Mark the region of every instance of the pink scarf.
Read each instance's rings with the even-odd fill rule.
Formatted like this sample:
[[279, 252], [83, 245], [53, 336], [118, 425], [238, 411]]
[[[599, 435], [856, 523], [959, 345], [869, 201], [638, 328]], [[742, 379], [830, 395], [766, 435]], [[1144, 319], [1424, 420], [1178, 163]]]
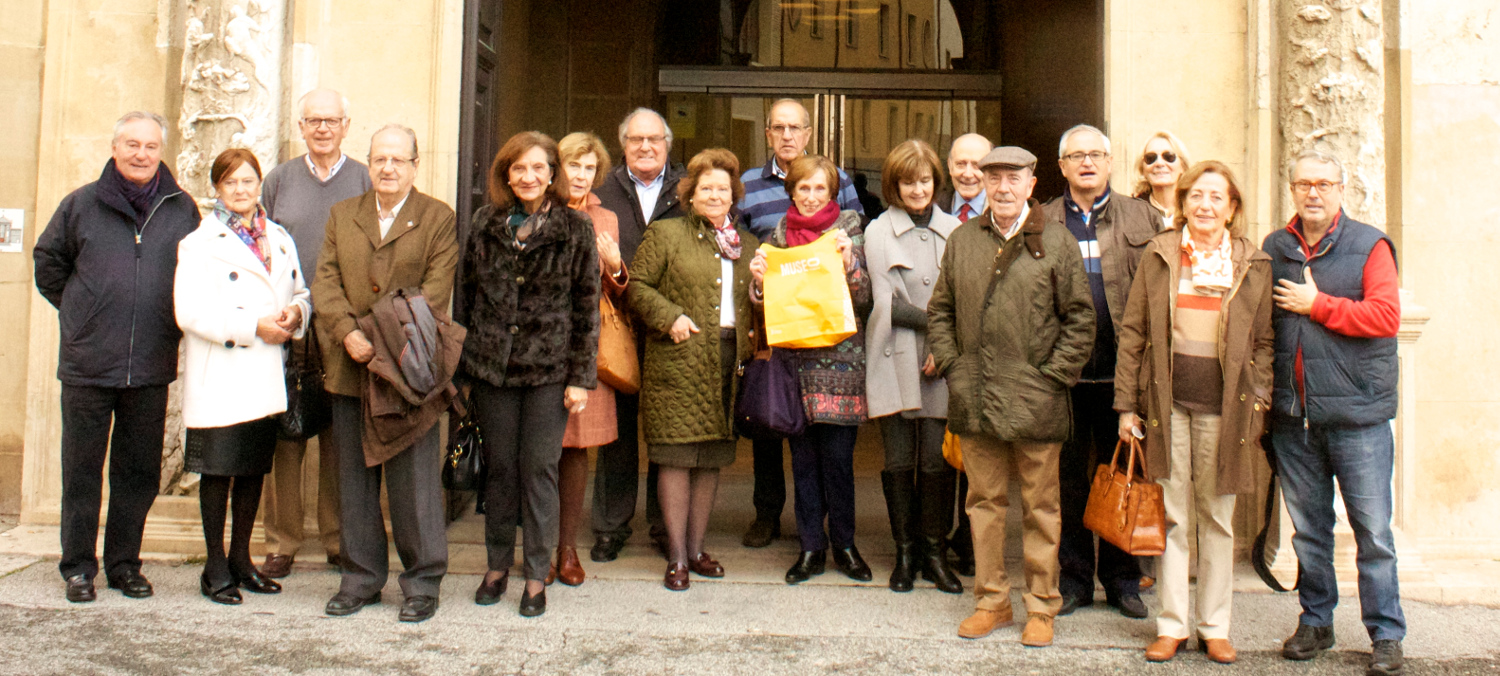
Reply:
[[1182, 249], [1188, 254], [1192, 268], [1192, 284], [1198, 292], [1208, 294], [1221, 294], [1230, 290], [1234, 277], [1231, 236], [1226, 232], [1222, 234], [1218, 246], [1207, 250], [1200, 250], [1192, 239], [1188, 228], [1184, 227], [1182, 235]]
[[798, 246], [814, 242], [830, 227], [834, 224], [839, 215], [840, 211], [838, 204], [831, 199], [823, 208], [811, 216], [803, 216], [794, 204], [789, 208], [786, 218], [786, 246]]

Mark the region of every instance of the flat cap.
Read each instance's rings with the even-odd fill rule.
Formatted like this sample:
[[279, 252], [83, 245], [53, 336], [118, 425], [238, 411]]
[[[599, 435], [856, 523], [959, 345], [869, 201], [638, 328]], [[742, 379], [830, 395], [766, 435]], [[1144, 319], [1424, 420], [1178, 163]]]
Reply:
[[1013, 168], [1035, 168], [1037, 157], [1032, 153], [1022, 148], [1014, 146], [1004, 146], [994, 148], [979, 162], [982, 170], [995, 166]]

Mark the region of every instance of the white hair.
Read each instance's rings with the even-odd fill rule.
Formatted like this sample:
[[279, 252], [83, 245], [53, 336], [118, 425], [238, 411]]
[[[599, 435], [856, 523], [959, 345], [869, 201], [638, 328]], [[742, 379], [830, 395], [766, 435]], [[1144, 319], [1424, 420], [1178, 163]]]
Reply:
[[1079, 124], [1069, 129], [1062, 134], [1059, 144], [1058, 156], [1061, 157], [1065, 154], [1067, 141], [1075, 134], [1083, 132], [1090, 132], [1099, 136], [1102, 140], [1106, 153], [1112, 155], [1112, 145], [1109, 137], [1096, 127], [1086, 124]]
[[346, 119], [349, 117], [350, 103], [347, 97], [334, 90], [326, 88], [320, 88], [311, 90], [303, 94], [298, 100], [298, 109], [299, 117], [305, 116], [305, 111], [307, 102], [314, 94], [325, 93], [330, 93], [338, 96], [341, 104], [341, 118]]
[[1338, 169], [1341, 183], [1347, 183], [1347, 171], [1341, 160], [1333, 153], [1313, 148], [1302, 151], [1287, 165], [1287, 177], [1289, 182], [1294, 181], [1296, 168], [1303, 160], [1311, 160], [1326, 164], [1332, 164]]
[[639, 107], [627, 114], [619, 125], [618, 132], [618, 138], [621, 148], [625, 148], [627, 129], [632, 120], [637, 116], [643, 114], [649, 114], [654, 116], [661, 122], [664, 132], [667, 148], [670, 151], [674, 138], [673, 132], [665, 117], [656, 111], [645, 107]]
[[772, 125], [771, 115], [776, 108], [784, 104], [792, 104], [797, 106], [802, 112], [803, 122], [804, 126], [811, 127], [811, 119], [809, 111], [799, 100], [791, 98], [784, 98], [774, 101], [768, 109], [766, 123], [767, 129]]
[[155, 122], [161, 130], [163, 142], [167, 139], [168, 132], [167, 123], [163, 116], [153, 112], [136, 110], [127, 113], [117, 120], [114, 127], [111, 145], [118, 141], [126, 125], [132, 122], [140, 120], [149, 120]]
[[396, 123], [389, 123], [378, 129], [371, 137], [371, 146], [373, 146], [374, 139], [383, 133], [389, 131], [399, 131], [403, 133], [410, 139], [412, 151], [412, 160], [416, 160], [419, 156], [417, 135], [412, 128]]

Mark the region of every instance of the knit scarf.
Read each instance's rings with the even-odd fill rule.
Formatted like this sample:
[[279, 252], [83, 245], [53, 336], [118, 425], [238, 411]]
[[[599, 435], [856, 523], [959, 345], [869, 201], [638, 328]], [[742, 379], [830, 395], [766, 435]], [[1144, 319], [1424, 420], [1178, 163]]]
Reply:
[[722, 224], [716, 225], [711, 224], [715, 231], [716, 240], [721, 253], [730, 260], [738, 260], [741, 254], [741, 242], [733, 219], [725, 215]]
[[1192, 239], [1188, 228], [1184, 228], [1181, 248], [1188, 254], [1192, 268], [1192, 284], [1199, 293], [1214, 294], [1222, 294], [1231, 288], [1233, 281], [1233, 267], [1231, 238], [1227, 232], [1221, 236], [1219, 245], [1211, 249], [1199, 250]]
[[213, 210], [214, 215], [223, 222], [249, 247], [251, 251], [262, 263], [268, 272], [270, 268], [270, 251], [266, 231], [266, 217], [264, 209], [257, 203], [255, 216], [247, 222], [242, 216], [229, 210], [222, 200], [216, 200]]
[[136, 214], [137, 225], [142, 225], [149, 216], [151, 206], [158, 194], [162, 170], [159, 168], [157, 172], [147, 184], [143, 186], [124, 178], [123, 174], [120, 175], [121, 192]]
[[795, 204], [790, 207], [787, 214], [786, 242], [788, 246], [798, 246], [812, 243], [831, 226], [838, 218], [840, 211], [838, 204], [831, 199], [823, 208], [811, 216], [803, 216], [798, 210]]

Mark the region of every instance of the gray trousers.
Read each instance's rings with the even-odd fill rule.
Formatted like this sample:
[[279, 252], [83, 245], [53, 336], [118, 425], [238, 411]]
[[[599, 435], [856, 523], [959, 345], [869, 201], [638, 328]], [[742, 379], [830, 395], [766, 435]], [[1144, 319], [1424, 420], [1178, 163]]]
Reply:
[[519, 521], [523, 533], [524, 575], [527, 580], [544, 580], [551, 564], [551, 552], [557, 545], [560, 507], [558, 483], [558, 467], [568, 415], [563, 403], [565, 384], [530, 387], [495, 387], [481, 381], [473, 389], [472, 403], [484, 443], [487, 467], [485, 494], [485, 538], [489, 571], [508, 571], [514, 562], [516, 526]]
[[386, 482], [393, 539], [404, 570], [398, 579], [405, 597], [438, 596], [441, 581], [447, 570], [448, 555], [444, 496], [440, 477], [442, 458], [439, 433], [436, 425], [413, 445], [381, 465], [367, 468], [362, 444], [363, 422], [361, 399], [332, 394], [332, 438], [338, 454], [340, 501], [343, 527], [340, 538], [343, 561], [340, 591], [366, 597], [383, 589], [389, 574], [389, 553], [381, 506], [382, 477]]

